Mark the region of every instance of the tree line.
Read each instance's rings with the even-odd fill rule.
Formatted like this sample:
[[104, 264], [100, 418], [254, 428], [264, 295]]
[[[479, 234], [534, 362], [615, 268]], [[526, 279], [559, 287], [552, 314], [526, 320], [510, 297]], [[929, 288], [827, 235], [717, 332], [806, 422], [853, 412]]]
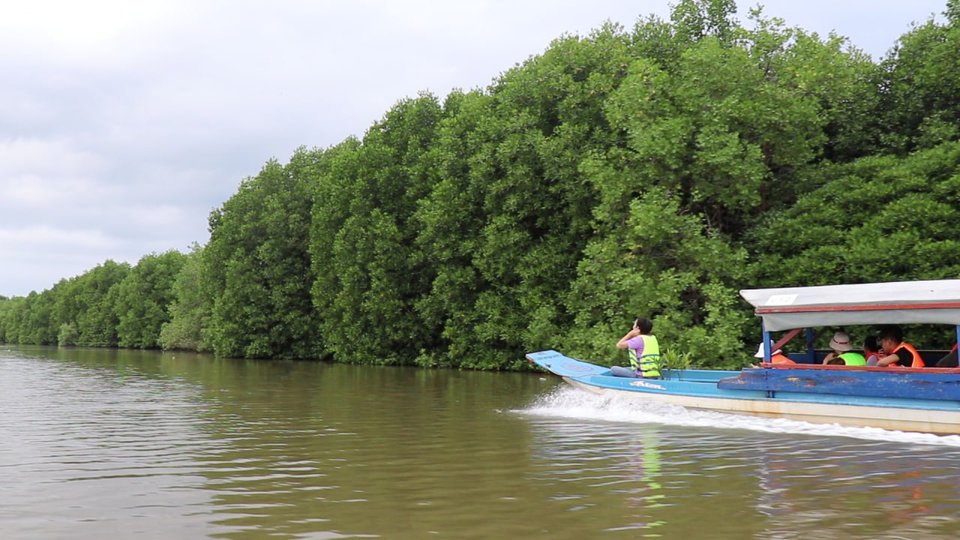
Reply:
[[877, 63], [837, 35], [819, 36], [753, 10], [746, 26], [736, 20], [734, 0], [680, 0], [668, 20], [646, 17], [629, 30], [609, 23], [585, 36], [561, 36], [542, 53], [502, 73], [485, 89], [453, 92], [442, 99], [427, 93], [399, 101], [363, 135], [327, 148], [298, 148], [286, 164], [271, 159], [209, 218], [210, 240], [186, 253], [149, 254], [133, 266], [109, 261], [40, 293], [0, 300], [0, 342], [198, 350], [229, 357], [323, 359], [345, 362], [495, 369], [521, 369], [525, 351], [555, 348], [583, 358], [613, 359], [613, 344], [638, 314], [653, 318], [661, 341], [703, 366], [738, 367], [759, 338], [758, 323], [737, 292], [742, 288], [945, 278], [960, 276], [960, 245], [954, 232], [960, 220], [960, 12], [960, 0], [947, 0], [942, 24], [933, 19], [914, 26]]

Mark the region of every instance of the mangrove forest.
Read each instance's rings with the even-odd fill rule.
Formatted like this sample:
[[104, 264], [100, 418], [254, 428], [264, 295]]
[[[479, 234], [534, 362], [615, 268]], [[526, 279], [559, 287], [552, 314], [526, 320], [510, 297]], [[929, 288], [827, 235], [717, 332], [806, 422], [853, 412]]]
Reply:
[[946, 0], [943, 16], [913, 24], [877, 61], [841, 36], [810, 33], [756, 9], [741, 23], [733, 0], [679, 0], [667, 20], [642, 16], [631, 30], [610, 22], [585, 36], [563, 34], [538, 54], [496, 76], [486, 88], [401, 99], [363, 134], [326, 148], [296, 148], [286, 163], [270, 159], [209, 217], [209, 240], [187, 252], [150, 253], [134, 265], [109, 261], [40, 292], [0, 300], [0, 343], [209, 351], [224, 357], [301, 359], [484, 369], [524, 369], [524, 352], [553, 348], [575, 357], [615, 360], [615, 343], [636, 316], [648, 316], [663, 346], [707, 367], [742, 367], [760, 339], [757, 319], [737, 291], [744, 288], [960, 278], [960, 0]]

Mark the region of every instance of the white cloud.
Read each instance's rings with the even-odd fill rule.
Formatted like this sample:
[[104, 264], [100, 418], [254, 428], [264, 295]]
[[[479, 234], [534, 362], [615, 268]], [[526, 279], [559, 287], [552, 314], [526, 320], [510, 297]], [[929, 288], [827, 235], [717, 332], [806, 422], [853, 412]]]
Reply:
[[188, 4], [174, 1], [148, 1], [130, 2], [122, 0], [90, 0], [84, 2], [36, 0], [30, 2], [5, 3], [0, 26], [0, 44], [15, 43], [19, 51], [28, 50], [30, 55], [7, 54], [23, 57], [22, 65], [43, 64], [59, 68], [73, 68], [84, 67], [95, 70], [101, 69], [106, 65], [131, 65], [138, 56], [158, 45], [157, 40], [143, 39], [147, 36], [166, 33], [175, 22], [184, 18]]
[[22, 228], [0, 228], [0, 252], [5, 257], [17, 255], [18, 253], [49, 250], [62, 251], [88, 250], [89, 249], [100, 250], [112, 248], [119, 244], [115, 238], [111, 238], [100, 230], [57, 228], [45, 225], [34, 225]]
[[76, 147], [75, 142], [61, 139], [14, 138], [0, 141], [0, 178], [9, 175], [25, 174], [52, 175], [60, 177], [72, 174], [79, 170], [95, 173], [103, 168], [104, 161], [100, 158]]

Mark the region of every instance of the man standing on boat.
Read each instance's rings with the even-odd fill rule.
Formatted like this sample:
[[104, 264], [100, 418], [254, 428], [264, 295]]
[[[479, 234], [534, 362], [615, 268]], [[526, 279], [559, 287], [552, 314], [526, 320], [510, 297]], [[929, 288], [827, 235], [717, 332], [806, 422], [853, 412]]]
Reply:
[[909, 343], [903, 342], [902, 337], [902, 330], [897, 326], [891, 326], [884, 329], [880, 335], [880, 342], [882, 349], [881, 356], [877, 362], [878, 367], [895, 366], [921, 368], [926, 366], [917, 350]]
[[630, 360], [632, 370], [617, 366], [611, 367], [612, 375], [626, 377], [660, 378], [660, 350], [657, 338], [650, 334], [653, 327], [652, 321], [646, 318], [639, 318], [634, 321], [633, 328], [618, 341], [616, 346], [620, 349], [627, 349]]

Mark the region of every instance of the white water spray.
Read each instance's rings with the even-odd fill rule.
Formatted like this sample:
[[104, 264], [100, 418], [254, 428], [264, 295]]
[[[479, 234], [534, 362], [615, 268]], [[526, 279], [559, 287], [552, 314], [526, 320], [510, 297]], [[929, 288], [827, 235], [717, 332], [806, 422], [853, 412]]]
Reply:
[[895, 431], [865, 427], [849, 427], [836, 424], [818, 424], [782, 418], [770, 418], [688, 409], [680, 406], [618, 396], [602, 396], [565, 386], [561, 386], [539, 398], [531, 406], [517, 412], [530, 415], [583, 420], [646, 424], [652, 423], [671, 426], [728, 429], [740, 429], [770, 433], [804, 435], [823, 437], [846, 437], [874, 441], [883, 441], [912, 444], [960, 447], [960, 435], [940, 435]]

